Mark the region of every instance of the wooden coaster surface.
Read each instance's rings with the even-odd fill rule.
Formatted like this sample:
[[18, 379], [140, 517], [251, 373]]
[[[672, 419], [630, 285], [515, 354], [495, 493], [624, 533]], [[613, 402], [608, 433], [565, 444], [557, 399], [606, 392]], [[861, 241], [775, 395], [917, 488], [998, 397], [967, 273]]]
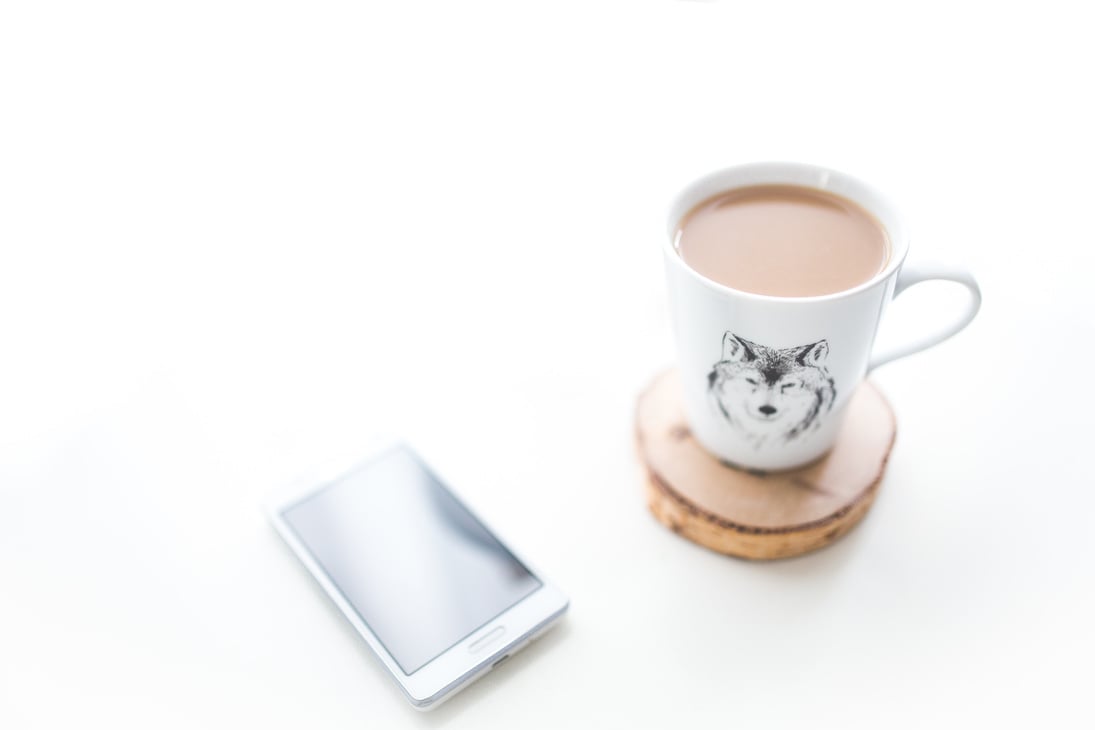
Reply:
[[727, 466], [703, 449], [692, 437], [683, 414], [679, 381], [676, 371], [666, 371], [639, 397], [636, 414], [636, 432], [639, 457], [645, 470], [648, 507], [658, 520], [685, 538], [719, 552], [750, 559], [771, 559], [798, 555], [828, 545], [850, 530], [866, 513], [875, 498], [897, 432], [893, 410], [879, 390], [867, 381], [852, 396], [842, 429], [833, 449], [824, 458], [798, 470], [757, 474]]

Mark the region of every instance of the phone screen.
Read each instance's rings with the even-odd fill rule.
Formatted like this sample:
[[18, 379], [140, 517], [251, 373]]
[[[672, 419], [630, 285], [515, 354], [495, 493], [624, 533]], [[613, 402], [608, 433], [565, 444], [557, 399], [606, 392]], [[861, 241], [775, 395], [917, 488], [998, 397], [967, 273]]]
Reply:
[[282, 518], [407, 675], [414, 672], [543, 585], [443, 485], [410, 449], [398, 445], [355, 471], [282, 511]]

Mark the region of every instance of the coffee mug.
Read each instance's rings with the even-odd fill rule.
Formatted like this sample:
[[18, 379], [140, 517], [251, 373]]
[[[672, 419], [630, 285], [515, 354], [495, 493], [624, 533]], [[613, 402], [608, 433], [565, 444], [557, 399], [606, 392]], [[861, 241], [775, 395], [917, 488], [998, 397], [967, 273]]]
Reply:
[[[686, 420], [696, 440], [709, 452], [730, 465], [755, 470], [781, 470], [799, 467], [820, 458], [835, 444], [849, 399], [866, 375], [879, 365], [931, 347], [958, 332], [971, 322], [980, 307], [981, 295], [974, 277], [965, 269], [904, 264], [910, 246], [905, 228], [894, 207], [877, 190], [846, 174], [819, 166], [775, 162], [740, 165], [710, 174], [687, 186], [672, 203], [664, 252], [670, 305]], [[880, 224], [889, 240], [889, 260], [875, 276], [844, 291], [816, 296], [774, 296], [737, 290], [701, 275], [684, 261], [674, 241], [683, 219], [695, 206], [723, 192], [757, 185], [794, 185], [831, 193], [857, 204]], [[909, 287], [928, 280], [945, 280], [963, 285], [970, 294], [966, 308], [939, 330], [884, 352], [872, 352], [877, 331], [888, 302]]]

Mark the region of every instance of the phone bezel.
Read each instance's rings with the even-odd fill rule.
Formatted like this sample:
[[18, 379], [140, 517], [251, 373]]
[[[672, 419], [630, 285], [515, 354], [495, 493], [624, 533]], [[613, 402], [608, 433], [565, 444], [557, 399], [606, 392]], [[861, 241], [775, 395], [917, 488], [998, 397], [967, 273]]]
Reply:
[[[275, 528], [301, 562], [384, 665], [412, 704], [419, 709], [430, 709], [491, 669], [501, 657], [515, 653], [559, 619], [569, 606], [568, 598], [552, 584], [506, 540], [467, 505], [445, 476], [421, 453], [405, 441], [397, 438], [384, 438], [373, 443], [365, 454], [353, 460], [332, 464], [275, 492], [267, 501], [266, 511]], [[405, 673], [282, 516], [284, 510], [335, 482], [366, 466], [389, 450], [400, 446], [405, 447], [433, 472], [445, 489], [519, 560], [541, 584], [539, 588], [485, 624], [411, 674]], [[505, 629], [499, 637], [473, 652], [470, 647], [499, 627]]]

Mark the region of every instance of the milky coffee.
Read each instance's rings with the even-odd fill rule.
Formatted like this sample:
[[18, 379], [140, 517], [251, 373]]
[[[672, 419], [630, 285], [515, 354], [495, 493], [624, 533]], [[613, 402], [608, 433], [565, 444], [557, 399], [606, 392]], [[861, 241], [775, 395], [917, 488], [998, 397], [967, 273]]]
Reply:
[[853, 201], [818, 189], [785, 184], [749, 186], [726, 191], [701, 202], [681, 219], [675, 245], [685, 264], [704, 276], [736, 290], [781, 297], [810, 297], [844, 291], [870, 280], [888, 264], [890, 245], [884, 228], [873, 216]]

